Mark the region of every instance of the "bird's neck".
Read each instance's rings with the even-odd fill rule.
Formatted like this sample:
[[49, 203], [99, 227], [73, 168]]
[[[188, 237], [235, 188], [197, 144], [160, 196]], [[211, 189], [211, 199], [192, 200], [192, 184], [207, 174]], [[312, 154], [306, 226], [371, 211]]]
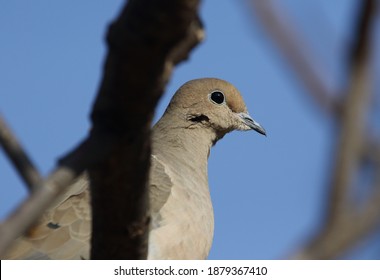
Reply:
[[189, 167], [193, 167], [207, 173], [207, 161], [211, 148], [215, 141], [216, 137], [215, 133], [211, 130], [200, 126], [192, 125], [187, 121], [179, 118], [175, 118], [175, 116], [166, 115], [153, 127], [153, 154], [157, 154], [163, 157], [168, 158], [168, 157], [177, 159], [181, 162], [185, 162]]

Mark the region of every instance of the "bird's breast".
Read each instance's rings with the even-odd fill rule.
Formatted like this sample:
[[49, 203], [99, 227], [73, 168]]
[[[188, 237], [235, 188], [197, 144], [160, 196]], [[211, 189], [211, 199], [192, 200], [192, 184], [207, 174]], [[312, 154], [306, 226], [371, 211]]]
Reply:
[[207, 258], [212, 243], [214, 226], [214, 219], [207, 179], [207, 172], [200, 172], [191, 168], [187, 170], [171, 168], [168, 171], [173, 179], [173, 185], [168, 199], [165, 205], [161, 208], [159, 212], [152, 215], [154, 225], [149, 237], [149, 259], [203, 259]]

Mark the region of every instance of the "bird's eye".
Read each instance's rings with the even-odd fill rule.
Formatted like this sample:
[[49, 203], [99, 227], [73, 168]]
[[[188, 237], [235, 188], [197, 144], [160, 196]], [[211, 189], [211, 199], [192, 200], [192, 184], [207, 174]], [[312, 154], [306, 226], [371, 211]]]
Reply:
[[215, 91], [211, 93], [210, 98], [214, 103], [218, 104], [222, 104], [225, 100], [225, 98], [223, 93], [219, 91]]

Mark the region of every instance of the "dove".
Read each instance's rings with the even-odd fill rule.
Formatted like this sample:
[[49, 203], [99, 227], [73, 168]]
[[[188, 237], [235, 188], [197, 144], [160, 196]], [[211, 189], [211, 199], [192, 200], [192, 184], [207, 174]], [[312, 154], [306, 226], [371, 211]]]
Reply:
[[[149, 175], [149, 192], [151, 221], [148, 244], [148, 259], [206, 259], [211, 248], [214, 231], [214, 217], [208, 182], [208, 159], [211, 147], [226, 134], [234, 130], [246, 131], [253, 130], [266, 136], [264, 128], [250, 116], [240, 93], [233, 85], [226, 81], [215, 78], [202, 78], [189, 81], [180, 87], [174, 95], [162, 117], [152, 128], [152, 144], [151, 167]], [[51, 207], [34, 227], [24, 236], [19, 238], [5, 259], [89, 259], [91, 228], [91, 215], [89, 182], [85, 172]]]

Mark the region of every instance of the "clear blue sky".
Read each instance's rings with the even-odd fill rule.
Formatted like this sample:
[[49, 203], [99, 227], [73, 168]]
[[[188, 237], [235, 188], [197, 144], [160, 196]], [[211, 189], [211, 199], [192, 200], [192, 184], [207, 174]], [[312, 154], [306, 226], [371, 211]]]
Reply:
[[[318, 228], [322, 220], [332, 159], [334, 126], [312, 103], [302, 87], [252, 16], [245, 1], [219, 0], [205, 0], [201, 12], [208, 38], [191, 55], [190, 60], [177, 67], [157, 110], [157, 118], [161, 115], [174, 91], [187, 80], [202, 77], [218, 77], [232, 82], [241, 91], [252, 116], [267, 129], [268, 138], [252, 132], [237, 132], [229, 134], [213, 148], [209, 161], [209, 178], [215, 213], [215, 237], [209, 259], [271, 259], [284, 258], [309, 238]], [[115, 16], [123, 1], [119, 0], [55, 1], [15, 1], [3, 1], [0, 5], [0, 110], [42, 173], [47, 175], [58, 158], [78, 143], [86, 134], [89, 128], [89, 112], [99, 84], [105, 52], [104, 39], [107, 25]], [[352, 17], [356, 5], [354, 0], [318, 1], [282, 0], [280, 5], [295, 21], [315, 53], [321, 74], [331, 88], [339, 88], [342, 83], [343, 44], [350, 41]], [[2, 218], [26, 196], [26, 191], [1, 150], [0, 155], [0, 217]], [[349, 254], [349, 258], [380, 258], [380, 243], [372, 240], [362, 244]]]

